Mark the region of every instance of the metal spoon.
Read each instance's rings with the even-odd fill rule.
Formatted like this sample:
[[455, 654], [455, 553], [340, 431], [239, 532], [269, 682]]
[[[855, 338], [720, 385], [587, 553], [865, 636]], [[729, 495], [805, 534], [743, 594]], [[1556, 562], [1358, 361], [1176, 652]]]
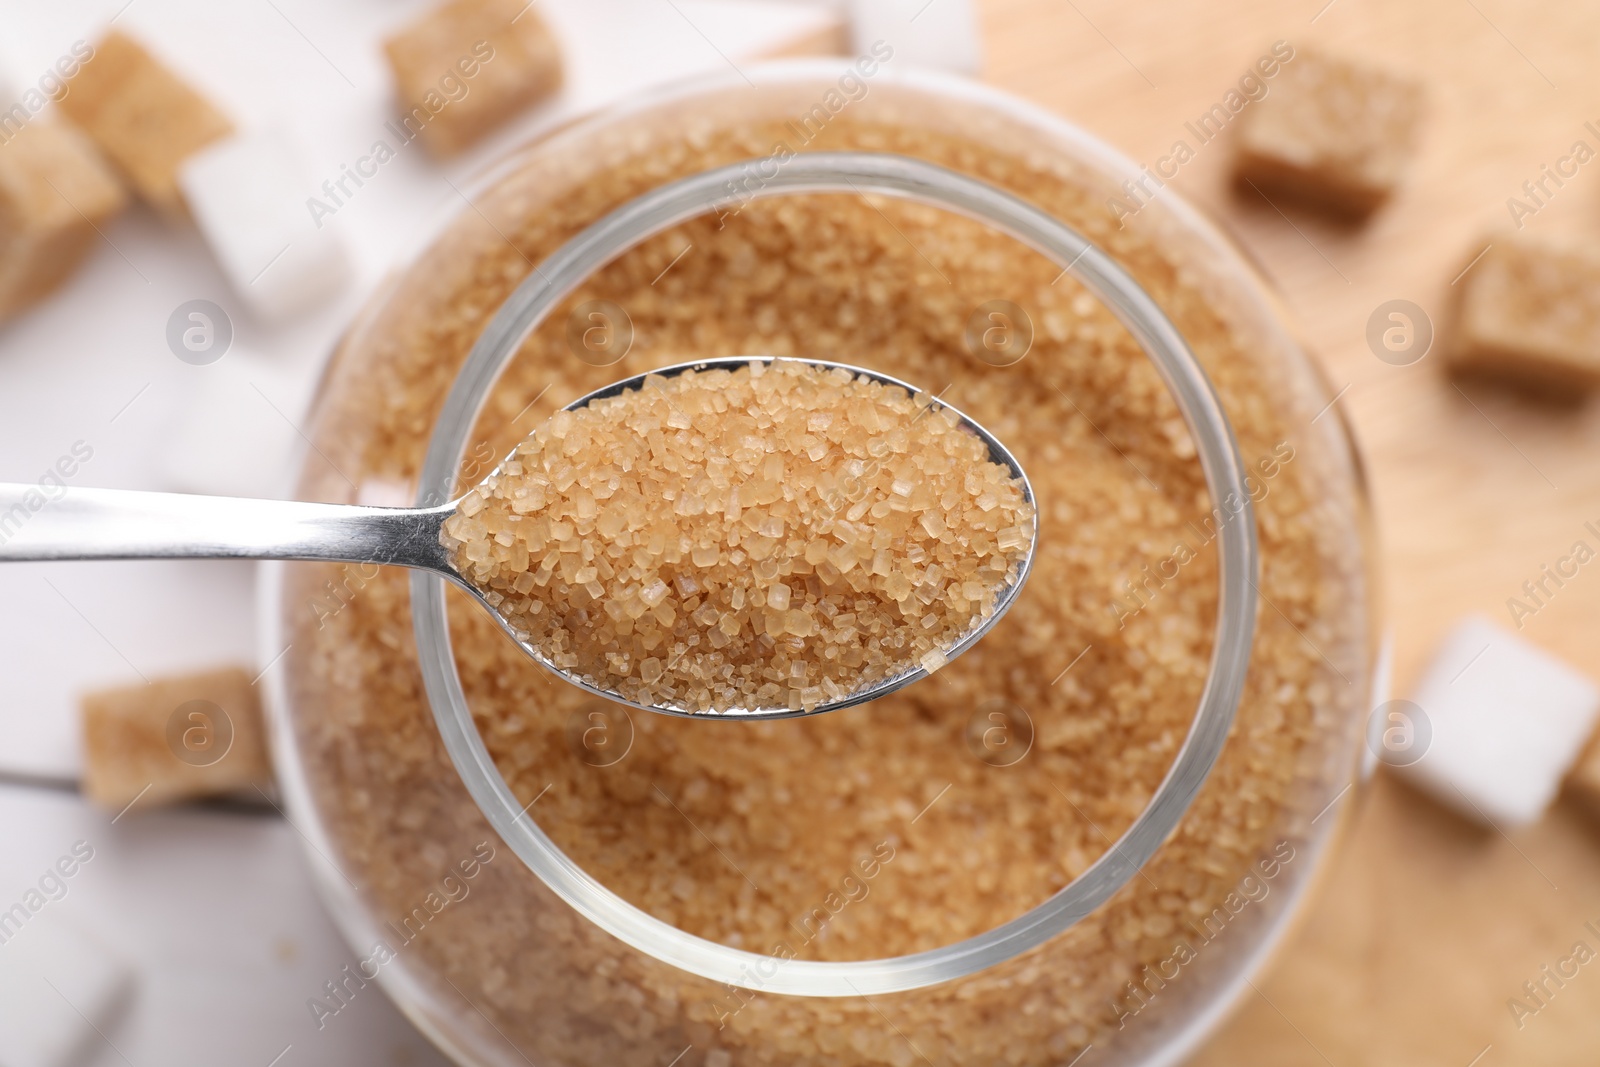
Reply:
[[[526, 654], [567, 681], [597, 695], [644, 710], [696, 718], [714, 714], [756, 719], [820, 714], [877, 699], [927, 675], [919, 664], [805, 713], [784, 706], [704, 713], [671, 706], [643, 705], [563, 671], [518, 636], [477, 587], [459, 575], [440, 539], [442, 523], [456, 512], [460, 499], [433, 508], [392, 508], [69, 487], [60, 496], [49, 500], [38, 485], [0, 483], [0, 561], [116, 560], [185, 558], [290, 560], [392, 565], [435, 572], [454, 582], [482, 605]], [[589, 393], [565, 406], [569, 411], [641, 386], [648, 375], [671, 377], [688, 371], [777, 362], [779, 357], [736, 357], [684, 363], [649, 371]], [[1011, 606], [1031, 571], [1038, 544], [1038, 521], [1014, 582], [998, 593], [994, 612], [943, 652], [947, 661], [967, 650], [992, 628]], [[1033, 504], [1031, 485], [1017, 460], [988, 430], [952, 407], [962, 426], [986, 443], [991, 459], [1020, 480], [1024, 499]], [[797, 361], [826, 369], [841, 368], [917, 395], [917, 388], [875, 371], [826, 360]]]

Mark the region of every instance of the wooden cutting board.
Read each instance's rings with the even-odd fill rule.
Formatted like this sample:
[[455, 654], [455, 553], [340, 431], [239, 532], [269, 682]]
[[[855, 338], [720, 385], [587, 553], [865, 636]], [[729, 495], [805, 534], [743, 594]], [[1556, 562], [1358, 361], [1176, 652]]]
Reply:
[[[1388, 622], [1396, 636], [1396, 693], [1404, 696], [1448, 626], [1468, 611], [1510, 624], [1506, 601], [1600, 517], [1600, 402], [1558, 408], [1448, 377], [1435, 351], [1416, 365], [1395, 368], [1375, 358], [1364, 339], [1368, 317], [1383, 302], [1400, 297], [1421, 305], [1441, 332], [1448, 326], [1452, 280], [1497, 232], [1513, 227], [1506, 201], [1581, 138], [1600, 149], [1586, 122], [1600, 123], [1600, 1], [1516, 4], [1508, 0], [1241, 0], [1227, 4], [1197, 0], [988, 0], [980, 11], [988, 50], [985, 79], [1066, 116], [1142, 163], [1152, 163], [1278, 39], [1364, 56], [1425, 82], [1430, 111], [1416, 164], [1400, 196], [1364, 226], [1350, 227], [1233, 194], [1227, 177], [1232, 147], [1226, 132], [1183, 167], [1171, 188], [1214, 214], [1267, 269], [1323, 364], [1370, 465]], [[1349, 829], [1301, 926], [1194, 1064], [1290, 1067], [1567, 1065], [1600, 1063], [1600, 959], [1581, 968], [1532, 1015], [1508, 1007], [1545, 968], [1570, 957], [1578, 940], [1599, 953], [1600, 871], [1600, 824], [1568, 799], [1536, 827], [1509, 835], [1480, 832], [1381, 773], [1365, 794], [1347, 796]], [[1600, 676], [1600, 569], [1584, 571], [1524, 625], [1524, 636]], [[1600, 159], [1587, 164], [1524, 223], [1530, 234], [1600, 239]]]

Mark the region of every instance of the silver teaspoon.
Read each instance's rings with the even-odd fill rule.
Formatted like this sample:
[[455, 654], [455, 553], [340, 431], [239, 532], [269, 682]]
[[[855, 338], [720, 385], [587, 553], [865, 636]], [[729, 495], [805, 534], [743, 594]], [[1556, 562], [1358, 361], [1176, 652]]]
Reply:
[[[393, 508], [70, 487], [53, 500], [44, 497], [38, 485], [0, 483], [0, 562], [198, 558], [317, 561], [400, 566], [441, 574], [473, 597], [527, 655], [568, 682], [597, 695], [643, 710], [689, 717], [715, 716], [763, 719], [819, 714], [869, 702], [925, 677], [928, 671], [919, 663], [804, 712], [786, 706], [745, 708], [706, 713], [673, 706], [641, 704], [565, 671], [522, 638], [476, 585], [462, 577], [441, 540], [442, 525], [457, 512], [462, 497], [433, 508]], [[997, 592], [994, 610], [942, 652], [946, 663], [971, 647], [998, 622], [1015, 600], [1032, 569], [1038, 545], [1038, 522], [1011, 583]], [[736, 357], [689, 362], [649, 371], [590, 392], [564, 407], [571, 411], [642, 386], [648, 376], [672, 377], [687, 372], [773, 362], [779, 357]], [[934, 400], [987, 446], [991, 461], [1010, 470], [1029, 506], [1035, 504], [1030, 484], [1018, 461], [992, 433], [960, 411]], [[836, 368], [917, 394], [917, 388], [878, 372], [827, 360], [805, 359], [804, 363], [827, 370]]]

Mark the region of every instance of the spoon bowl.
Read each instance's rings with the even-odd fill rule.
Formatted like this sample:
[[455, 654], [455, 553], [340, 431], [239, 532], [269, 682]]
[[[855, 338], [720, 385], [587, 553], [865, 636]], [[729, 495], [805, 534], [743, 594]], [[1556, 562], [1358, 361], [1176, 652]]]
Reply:
[[[450, 567], [445, 573], [453, 582], [468, 589], [491, 613], [504, 631], [532, 658], [567, 681], [591, 693], [637, 709], [693, 718], [726, 717], [745, 719], [773, 719], [814, 715], [855, 706], [882, 697], [927, 676], [929, 672], [916, 662], [898, 672], [807, 711], [781, 706], [699, 711], [679, 706], [643, 704], [558, 668], [532, 644], [523, 639], [476, 587]], [[926, 394], [914, 386], [881, 372], [833, 361], [765, 356], [741, 356], [686, 362], [648, 371], [602, 387], [564, 406], [569, 411], [642, 387], [647, 377], [669, 378], [692, 372], [720, 369], [733, 370], [753, 364], [801, 363], [827, 370], [841, 369], [884, 385], [898, 387], [913, 397]], [[1031, 572], [1038, 544], [1038, 521], [1033, 522], [1030, 542], [1012, 581], [997, 592], [994, 612], [971, 627], [955, 644], [941, 650], [947, 662], [969, 649], [983, 637], [1011, 607]], [[935, 398], [929, 398], [929, 408], [947, 409], [956, 416], [962, 428], [978, 437], [986, 445], [990, 461], [1008, 470], [1012, 478], [1019, 480], [1023, 500], [1031, 507], [1036, 506], [1030, 482], [1017, 459], [990, 431], [957, 409]], [[509, 457], [488, 476], [499, 473]], [[447, 506], [453, 511], [459, 501]]]

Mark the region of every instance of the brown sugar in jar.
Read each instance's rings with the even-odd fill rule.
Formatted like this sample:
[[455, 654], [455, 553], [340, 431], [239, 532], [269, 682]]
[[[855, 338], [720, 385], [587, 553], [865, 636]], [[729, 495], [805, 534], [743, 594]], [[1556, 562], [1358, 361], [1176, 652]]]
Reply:
[[[417, 670], [407, 576], [300, 564], [285, 571], [278, 601], [287, 654], [279, 721], [297, 805], [357, 893], [340, 908], [353, 941], [387, 939], [390, 992], [463, 1062], [757, 1064], [1062, 1064], [1093, 1043], [1098, 1061], [1120, 1063], [1175, 1046], [1259, 953], [1305, 886], [1333, 819], [1311, 822], [1351, 775], [1370, 670], [1362, 488], [1321, 386], [1238, 258], [1186, 211], [1156, 204], [1121, 229], [1106, 208], [1114, 164], [1081, 135], [964, 87], [883, 79], [803, 142], [789, 119], [832, 82], [798, 66], [749, 90], [721, 86], [578, 125], [513, 157], [345, 339], [324, 382], [302, 494], [320, 500], [388, 499], [412, 492], [439, 402], [489, 317], [532, 266], [605, 212], [664, 182], [731, 161], [803, 150], [894, 152], [934, 161], [1005, 188], [1073, 225], [1123, 263], [1172, 319], [1212, 378], [1247, 462], [1263, 562], [1252, 662], [1228, 746], [1174, 836], [1111, 901], [1041, 947], [957, 980], [875, 997], [804, 997], [721, 986], [623, 943], [571, 910], [493, 835], [442, 749]], [[840, 359], [938, 391], [1006, 443], [1029, 473], [1038, 506], [1039, 553], [1029, 585], [993, 633], [932, 677], [885, 699], [811, 720], [709, 723], [620, 711], [542, 671], [454, 592], [450, 631], [482, 741], [530, 817], [572, 861], [629, 904], [694, 936], [781, 960], [857, 961], [908, 955], [976, 936], [1024, 914], [1088, 868], [1144, 808], [1178, 752], [1208, 676], [1217, 608], [1216, 530], [1238, 512], [1210, 499], [1182, 418], [1138, 344], [1070, 275], [1008, 238], [945, 212], [876, 197], [805, 195], [758, 200], [677, 226], [601, 269], [528, 339], [483, 411], [458, 482], [465, 488], [561, 405], [614, 379], [690, 359], [757, 354]], [[969, 320], [996, 299], [1023, 309], [1033, 336], [1023, 359], [998, 368], [967, 347]], [[568, 345], [569, 315], [600, 300], [625, 311], [633, 342], [622, 361], [599, 367]], [[403, 922], [482, 841], [468, 894], [412, 924]]]

